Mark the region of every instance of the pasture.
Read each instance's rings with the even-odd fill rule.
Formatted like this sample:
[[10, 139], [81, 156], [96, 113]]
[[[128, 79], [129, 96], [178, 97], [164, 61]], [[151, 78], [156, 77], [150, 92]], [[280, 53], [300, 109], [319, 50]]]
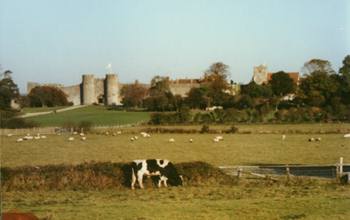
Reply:
[[[52, 214], [55, 219], [194, 219], [347, 219], [350, 215], [350, 186], [342, 186], [329, 179], [296, 178], [293, 184], [287, 184], [283, 176], [280, 182], [244, 178], [233, 185], [212, 184], [201, 186], [174, 187], [157, 189], [148, 187], [144, 190], [114, 189], [92, 190], [58, 190], [2, 191], [2, 206], [4, 210], [16, 209], [33, 212], [41, 216]], [[71, 134], [47, 135], [46, 139], [24, 141], [17, 144], [16, 139], [20, 136], [2, 137], [1, 157], [2, 167], [37, 166], [52, 164], [79, 164], [91, 161], [127, 162], [140, 158], [166, 158], [176, 163], [196, 161], [203, 161], [217, 166], [221, 165], [266, 164], [275, 163], [290, 164], [298, 163], [309, 164], [335, 164], [342, 155], [345, 163], [349, 163], [350, 147], [350, 140], [343, 137], [343, 132], [349, 129], [349, 124], [321, 124], [311, 125], [304, 126], [296, 125], [238, 125], [240, 134], [220, 134], [225, 139], [216, 143], [212, 139], [219, 134], [151, 134], [151, 138], [143, 138], [138, 132], [146, 127], [129, 128], [122, 130], [122, 134], [114, 136], [94, 133], [86, 135], [87, 139], [82, 142], [77, 134], [74, 141], [67, 141]], [[308, 142], [309, 137], [322, 137], [320, 142]], [[129, 140], [136, 135], [140, 137], [134, 141]], [[282, 133], [286, 133], [286, 139], [282, 141]], [[168, 142], [170, 138], [175, 139], [173, 143]], [[221, 126], [211, 126], [217, 129]], [[188, 140], [193, 138], [193, 144]], [[183, 126], [188, 129], [194, 128]]]
[[[133, 112], [121, 111], [109, 110], [104, 106], [88, 106], [86, 107], [63, 112], [55, 113], [51, 113], [46, 115], [42, 115], [28, 118], [30, 120], [38, 123], [41, 127], [54, 126], [61, 126], [67, 123], [78, 123], [82, 121], [90, 121], [93, 125], [100, 126], [119, 125], [136, 123], [141, 122], [145, 122], [149, 120], [149, 112]], [[40, 111], [39, 109], [35, 111]]]

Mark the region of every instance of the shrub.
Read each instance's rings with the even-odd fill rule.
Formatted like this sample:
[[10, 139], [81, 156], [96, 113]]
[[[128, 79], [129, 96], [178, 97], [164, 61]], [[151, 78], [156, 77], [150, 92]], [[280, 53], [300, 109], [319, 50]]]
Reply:
[[224, 132], [227, 133], [233, 133], [231, 134], [237, 133], [239, 129], [234, 125], [232, 125], [229, 129]]
[[209, 125], [205, 125], [207, 124], [203, 125], [200, 131], [200, 133], [209, 133], [210, 132]]
[[4, 128], [8, 128], [12, 129], [19, 128], [31, 128], [40, 126], [37, 123], [33, 121], [26, 120], [22, 118], [11, 118], [9, 119], [3, 120], [1, 123], [1, 127]]

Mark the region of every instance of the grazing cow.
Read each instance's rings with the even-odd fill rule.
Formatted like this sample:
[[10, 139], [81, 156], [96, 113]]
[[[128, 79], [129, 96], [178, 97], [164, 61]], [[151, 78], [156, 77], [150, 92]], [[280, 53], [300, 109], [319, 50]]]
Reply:
[[140, 187], [140, 188], [144, 188], [143, 185], [143, 176], [157, 177], [158, 183], [158, 187], [161, 187], [163, 181], [164, 186], [167, 187], [168, 183], [173, 186], [178, 186], [183, 184], [183, 180], [181, 175], [179, 175], [174, 165], [170, 161], [161, 159], [149, 159], [147, 160], [134, 160], [131, 164], [131, 189], [135, 189], [136, 178]]

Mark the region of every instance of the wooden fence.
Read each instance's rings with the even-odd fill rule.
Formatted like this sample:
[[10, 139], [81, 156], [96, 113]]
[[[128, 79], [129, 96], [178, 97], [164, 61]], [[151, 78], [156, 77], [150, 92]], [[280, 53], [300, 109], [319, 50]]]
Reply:
[[[276, 175], [284, 175], [288, 178], [291, 178], [293, 176], [308, 176], [328, 178], [333, 178], [339, 181], [346, 175], [350, 178], [350, 164], [345, 164], [342, 156], [338, 163], [332, 164], [287, 164], [265, 165], [259, 165], [245, 166], [247, 165], [239, 166], [218, 166], [227, 174], [232, 175], [240, 177], [243, 175], [247, 174], [259, 177], [264, 177]], [[349, 184], [350, 180], [347, 180]]]

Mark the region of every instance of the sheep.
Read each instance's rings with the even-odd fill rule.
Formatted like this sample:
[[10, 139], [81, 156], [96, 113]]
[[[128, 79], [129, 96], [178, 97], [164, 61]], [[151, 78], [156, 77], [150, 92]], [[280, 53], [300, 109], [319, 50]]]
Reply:
[[85, 141], [86, 139], [86, 137], [84, 136], [80, 138], [82, 139], [80, 140]]
[[133, 141], [136, 139], [133, 137], [131, 137], [130, 140]]
[[106, 130], [105, 135], [107, 135], [108, 137], [109, 133], [108, 130], [107, 132]]
[[345, 133], [344, 138], [350, 138], [350, 133], [346, 134]]
[[218, 138], [214, 138], [213, 141], [216, 143], [220, 141]]
[[23, 142], [23, 138], [19, 138], [15, 141], [18, 142]]
[[28, 136], [28, 135], [22, 138], [25, 140], [32, 140], [33, 138], [33, 136]]
[[46, 139], [48, 137], [44, 135], [43, 136], [42, 134], [41, 139]]
[[308, 141], [310, 142], [314, 142], [315, 140], [313, 137], [311, 139], [310, 137]]
[[216, 139], [220, 140], [219, 141], [223, 140], [223, 136], [216, 136]]
[[82, 131], [79, 135], [82, 137], [85, 136], [85, 135]]
[[286, 139], [286, 135], [284, 133], [282, 136], [282, 140], [284, 141]]
[[36, 140], [40, 139], [40, 136], [34, 136], [35, 141]]
[[193, 143], [193, 139], [191, 137], [189, 140], [190, 143]]
[[79, 133], [76, 131], [74, 131], [73, 134], [76, 135]]
[[69, 136], [68, 141], [74, 141], [74, 137], [70, 137]]
[[112, 136], [116, 136], [116, 132], [115, 134], [113, 131]]
[[315, 141], [321, 141], [321, 137], [317, 137], [316, 139], [315, 137]]
[[138, 138], [138, 136], [134, 136], [134, 139], [137, 140]]
[[171, 143], [175, 142], [174, 138], [170, 138], [169, 141]]
[[117, 131], [117, 135], [120, 135], [122, 132], [121, 131]]
[[13, 135], [14, 134], [10, 133], [6, 135], [9, 137], [12, 137]]

